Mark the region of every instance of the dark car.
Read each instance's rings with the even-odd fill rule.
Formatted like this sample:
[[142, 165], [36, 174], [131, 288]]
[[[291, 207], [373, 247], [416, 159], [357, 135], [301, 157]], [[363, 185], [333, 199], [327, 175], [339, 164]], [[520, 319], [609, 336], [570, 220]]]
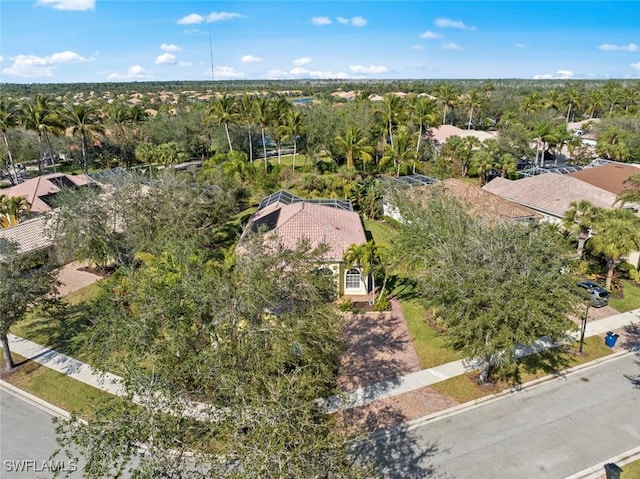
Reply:
[[597, 307], [603, 307], [608, 305], [609, 295], [605, 288], [592, 281], [585, 280], [577, 282], [577, 286], [584, 289], [589, 293], [591, 293], [591, 302], [592, 306]]

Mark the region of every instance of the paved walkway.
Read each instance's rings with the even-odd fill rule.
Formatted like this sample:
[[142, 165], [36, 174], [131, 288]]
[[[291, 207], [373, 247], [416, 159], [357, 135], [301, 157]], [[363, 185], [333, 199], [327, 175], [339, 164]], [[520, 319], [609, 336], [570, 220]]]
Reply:
[[[464, 359], [408, 374], [391, 380], [379, 382], [368, 386], [348, 391], [338, 396], [334, 396], [322, 401], [323, 406], [327, 412], [331, 413], [366, 405], [372, 402], [388, 398], [419, 389], [477, 369], [477, 363]], [[610, 331], [615, 331], [630, 325], [639, 323], [640, 308], [627, 312], [618, 314], [605, 318], [587, 323], [585, 337], [600, 335]], [[516, 351], [516, 356], [521, 357], [554, 346], [549, 341], [540, 340], [531, 348], [523, 347]]]
[[[390, 380], [379, 382], [371, 385], [349, 391], [339, 396], [336, 396], [320, 401], [327, 413], [331, 413], [364, 405], [419, 389], [474, 370], [476, 366], [472, 361], [460, 360], [409, 374]], [[9, 340], [11, 351], [79, 381], [115, 395], [123, 395], [120, 377], [108, 373], [104, 375], [100, 374], [88, 365], [70, 357], [22, 338], [9, 334]], [[586, 337], [603, 334], [609, 331], [615, 331], [638, 322], [640, 308], [588, 323], [586, 330]], [[531, 354], [535, 350], [539, 351], [551, 346], [548, 342], [541, 341], [531, 349], [524, 348], [516, 354], [520, 355]]]

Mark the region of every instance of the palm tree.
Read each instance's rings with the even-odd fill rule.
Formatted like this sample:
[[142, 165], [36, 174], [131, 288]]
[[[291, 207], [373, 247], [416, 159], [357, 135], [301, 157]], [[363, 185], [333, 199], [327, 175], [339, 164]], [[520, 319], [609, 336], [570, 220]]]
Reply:
[[443, 117], [442, 124], [443, 126], [446, 122], [447, 113], [449, 108], [453, 108], [457, 103], [459, 99], [459, 93], [455, 86], [450, 83], [444, 83], [437, 88], [437, 94], [440, 100], [443, 104]]
[[533, 92], [525, 97], [522, 101], [520, 108], [525, 114], [531, 114], [536, 112], [540, 110], [544, 107], [544, 99], [539, 92]]
[[284, 136], [281, 127], [285, 122], [285, 117], [288, 111], [292, 109], [291, 103], [283, 96], [279, 96], [272, 99], [269, 103], [270, 113], [271, 111], [270, 118], [277, 149], [278, 159], [278, 164], [281, 164], [281, 149]]
[[471, 157], [471, 166], [477, 170], [480, 181], [480, 186], [486, 185], [487, 179], [487, 174], [494, 168], [496, 163], [491, 154], [484, 150], [478, 150], [473, 153]]
[[468, 129], [471, 129], [472, 122], [473, 118], [474, 108], [479, 108], [483, 105], [483, 100], [479, 94], [476, 90], [472, 90], [464, 99], [464, 102], [469, 109], [469, 114]]
[[624, 183], [630, 185], [630, 188], [623, 191], [618, 195], [616, 202], [623, 205], [627, 203], [640, 203], [640, 174], [636, 174], [629, 177]]
[[2, 133], [4, 143], [7, 151], [8, 161], [7, 165], [12, 184], [16, 185], [19, 182], [8, 139], [7, 134], [10, 129], [17, 127], [20, 123], [20, 110], [17, 103], [5, 96], [1, 96], [0, 99], [0, 130]]
[[355, 126], [348, 126], [344, 136], [337, 136], [334, 140], [336, 144], [337, 150], [345, 156], [347, 161], [347, 166], [354, 168], [356, 159], [360, 159], [365, 163], [372, 161], [373, 157], [374, 149], [369, 143], [369, 140], [359, 128]]
[[577, 246], [577, 254], [579, 258], [582, 258], [586, 241], [592, 236], [592, 230], [593, 226], [598, 220], [602, 216], [603, 210], [586, 200], [577, 201], [571, 202], [569, 207], [564, 216], [562, 223], [563, 227], [571, 234], [577, 236], [578, 241]]
[[306, 130], [304, 124], [304, 115], [299, 111], [291, 109], [286, 112], [284, 119], [284, 123], [280, 126], [280, 130], [284, 136], [282, 137], [291, 139], [294, 145], [293, 156], [293, 164], [292, 168], [295, 172], [298, 138], [306, 133]]
[[623, 257], [627, 256], [630, 252], [640, 250], [640, 218], [635, 215], [632, 211], [617, 209], [607, 211], [600, 220], [594, 226], [594, 235], [590, 242], [592, 252], [604, 256], [607, 268], [607, 273], [605, 285], [607, 289], [611, 289], [613, 274], [616, 268], [621, 262]]
[[266, 145], [265, 130], [271, 119], [271, 114], [268, 101], [263, 97], [257, 97], [253, 103], [254, 111], [254, 119], [259, 125], [261, 129], [262, 142], [263, 150], [263, 157], [265, 164], [265, 171], [269, 170], [268, 169], [268, 163], [267, 158]]
[[418, 137], [416, 145], [416, 152], [419, 152], [422, 138], [424, 131], [434, 125], [435, 125], [436, 119], [437, 103], [432, 99], [427, 97], [423, 97], [417, 99], [410, 112], [413, 120], [419, 127]]
[[585, 114], [590, 118], [594, 118], [603, 106], [604, 102], [604, 96], [601, 90], [592, 89], [588, 91], [584, 98]]
[[87, 151], [88, 147], [87, 142], [94, 132], [101, 135], [105, 134], [105, 130], [104, 126], [100, 124], [96, 112], [89, 106], [83, 104], [71, 105], [67, 113], [67, 119], [72, 129], [73, 135], [79, 135], [81, 140], [82, 155], [83, 163], [83, 170], [86, 175], [88, 171]]
[[400, 97], [392, 93], [388, 93], [383, 97], [383, 101], [376, 105], [374, 111], [375, 115], [379, 116], [384, 119], [387, 126], [387, 134], [392, 147], [393, 145], [393, 126], [397, 124], [402, 113], [402, 101]]
[[235, 97], [225, 94], [214, 99], [209, 107], [207, 114], [205, 118], [205, 123], [214, 123], [220, 126], [224, 126], [230, 152], [233, 151], [229, 130], [229, 123], [235, 122], [238, 114], [238, 109]]
[[637, 103], [638, 97], [638, 90], [628, 87], [622, 90], [621, 96], [624, 103], [625, 109], [625, 113], [628, 113], [630, 107]]
[[395, 144], [386, 144], [384, 147], [384, 154], [380, 161], [380, 167], [384, 168], [388, 163], [392, 162], [396, 170], [396, 176], [399, 177], [401, 165], [404, 164], [413, 162], [413, 168], [415, 172], [415, 162], [417, 157], [417, 153], [411, 144], [411, 137], [405, 129], [400, 129], [397, 134]]
[[368, 302], [372, 305], [375, 301], [375, 275], [372, 273], [376, 265], [379, 264], [380, 260], [377, 248], [373, 240], [366, 243], [350, 245], [345, 252], [343, 259], [347, 269], [356, 267], [360, 270], [363, 281], [367, 284], [366, 278], [371, 277], [372, 283], [371, 291], [374, 298]]
[[564, 91], [562, 96], [565, 104], [567, 105], [566, 123], [568, 123], [572, 117], [573, 109], [579, 105], [581, 100], [581, 95], [577, 88], [573, 85], [569, 85]]
[[532, 132], [537, 143], [535, 162], [536, 167], [540, 162], [540, 166], [544, 166], [544, 158], [547, 142], [553, 134], [554, 124], [549, 120], [543, 119], [536, 122], [533, 126]]
[[41, 175], [44, 173], [44, 157], [45, 159], [43, 140], [47, 143], [50, 160], [54, 162], [54, 156], [50, 141], [49, 134], [60, 136], [64, 134], [64, 125], [55, 111], [55, 107], [52, 100], [45, 96], [41, 95], [36, 95], [35, 100], [30, 102], [25, 103], [22, 107], [22, 122], [25, 129], [36, 132], [38, 139], [40, 157], [39, 162], [39, 171]]
[[19, 196], [13, 197], [9, 197], [0, 194], [0, 227], [7, 228], [19, 224], [20, 218], [24, 215], [28, 216], [30, 212], [30, 205], [24, 197]]
[[249, 162], [253, 164], [253, 146], [252, 131], [254, 123], [254, 108], [255, 97], [245, 92], [242, 97], [239, 104], [239, 117], [245, 125], [248, 133], [249, 153]]

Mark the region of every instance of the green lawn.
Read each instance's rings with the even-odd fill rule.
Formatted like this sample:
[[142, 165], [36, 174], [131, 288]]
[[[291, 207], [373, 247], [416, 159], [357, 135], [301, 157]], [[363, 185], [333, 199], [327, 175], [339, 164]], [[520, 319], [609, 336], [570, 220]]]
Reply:
[[[115, 397], [112, 395], [33, 362], [23, 362], [27, 359], [13, 353], [14, 361], [19, 364], [23, 363], [3, 380], [69, 412], [76, 412], [85, 419], [91, 419], [93, 404], [104, 404]], [[0, 362], [4, 368], [4, 359], [0, 358]]]
[[635, 461], [634, 461], [621, 467], [623, 471], [621, 475], [621, 479], [627, 479], [640, 478], [640, 459]]
[[581, 364], [586, 363], [613, 353], [612, 349], [607, 347], [599, 336], [595, 336], [585, 339], [583, 354], [577, 353], [578, 344], [573, 345], [568, 352], [547, 352], [526, 357], [521, 360], [520, 374], [516, 381], [500, 381], [484, 386], [478, 385], [476, 381], [477, 372], [472, 372], [437, 383], [431, 386], [435, 390], [456, 400], [461, 403], [468, 402], [485, 396], [503, 391], [517, 384], [522, 384], [566, 369]]
[[395, 228], [386, 223], [374, 220], [364, 219], [363, 221], [366, 233], [370, 234], [372, 239], [375, 241], [376, 245], [386, 247], [391, 247], [392, 243], [392, 240], [396, 233]]
[[422, 369], [429, 368], [464, 358], [462, 353], [448, 346], [445, 337], [430, 327], [425, 318], [425, 309], [416, 300], [406, 300], [401, 302], [401, 306], [404, 314], [408, 329]]
[[88, 358], [79, 337], [89, 324], [88, 310], [86, 306], [87, 302], [96, 297], [100, 290], [100, 286], [94, 283], [65, 297], [62, 301], [62, 308], [46, 313], [39, 309], [32, 310], [27, 314], [26, 319], [18, 323], [11, 328], [11, 333], [39, 344], [69, 355], [82, 361], [87, 361]]
[[608, 305], [620, 312], [624, 312], [640, 308], [640, 286], [628, 280], [622, 280], [623, 289], [622, 298], [616, 298], [616, 294], [611, 295]]

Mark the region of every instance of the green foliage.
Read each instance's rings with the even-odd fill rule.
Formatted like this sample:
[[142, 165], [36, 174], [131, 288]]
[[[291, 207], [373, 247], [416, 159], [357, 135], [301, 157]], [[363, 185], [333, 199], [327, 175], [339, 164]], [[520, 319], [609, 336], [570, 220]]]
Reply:
[[374, 310], [377, 311], [389, 311], [391, 308], [391, 304], [388, 297], [388, 293], [386, 292], [382, 292], [384, 293], [380, 294], [374, 303]]
[[530, 344], [542, 336], [560, 339], [571, 326], [567, 318], [579, 302], [571, 286], [572, 279], [560, 272], [569, 269], [572, 262], [567, 246], [557, 233], [547, 228], [467, 215], [460, 203], [435, 191], [424, 205], [409, 201], [399, 203], [401, 214], [405, 221], [396, 244], [397, 262], [406, 266], [406, 274], [417, 281], [419, 294], [427, 305], [434, 308], [453, 345], [470, 357], [479, 358], [483, 363], [482, 382], [488, 381], [490, 371], [497, 364], [509, 364], [512, 360], [511, 352], [519, 344]]

